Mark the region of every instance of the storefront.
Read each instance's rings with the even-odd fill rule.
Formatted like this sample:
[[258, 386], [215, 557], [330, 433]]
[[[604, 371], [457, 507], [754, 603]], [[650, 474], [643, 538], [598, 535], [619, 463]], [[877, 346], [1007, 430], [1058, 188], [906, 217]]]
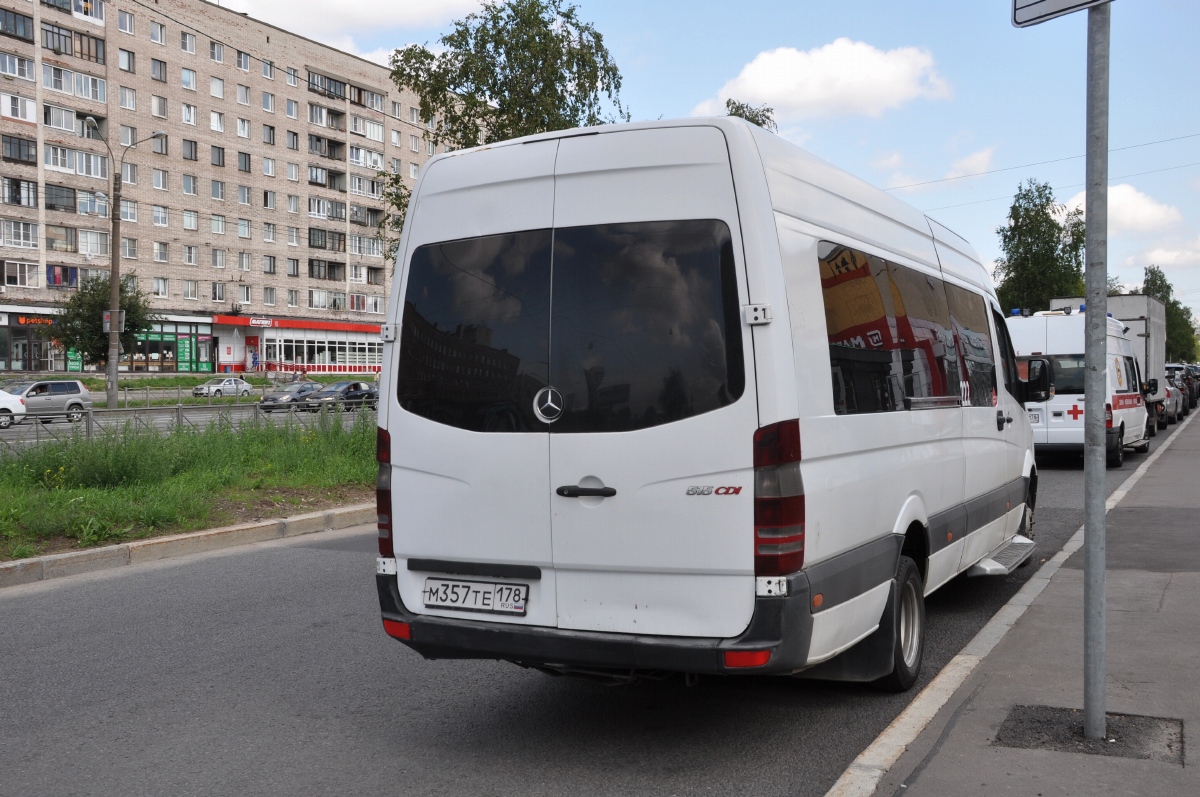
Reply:
[[334, 322], [242, 316], [213, 316], [212, 323], [219, 372], [272, 371], [289, 373], [304, 370], [309, 373], [375, 374], [380, 370], [382, 363], [382, 344], [379, 325], [344, 322]]
[[212, 373], [213, 369], [213, 338], [212, 325], [207, 317], [167, 316], [163, 322], [155, 323], [149, 331], [139, 334], [133, 351], [125, 353], [119, 365], [121, 371], [148, 372]]
[[61, 371], [66, 369], [66, 358], [61, 348], [53, 339], [54, 333], [55, 316], [46, 312], [14, 312], [0, 310], [0, 372]]

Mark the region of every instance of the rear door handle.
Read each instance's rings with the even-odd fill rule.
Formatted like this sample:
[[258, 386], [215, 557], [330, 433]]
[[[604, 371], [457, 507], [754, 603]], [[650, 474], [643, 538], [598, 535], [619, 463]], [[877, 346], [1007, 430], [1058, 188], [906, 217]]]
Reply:
[[556, 492], [559, 496], [575, 498], [578, 497], [611, 497], [616, 495], [616, 490], [610, 487], [596, 488], [583, 487], [571, 485], [558, 487]]
[[1006, 417], [1004, 411], [998, 409], [997, 414], [997, 426], [998, 430], [1003, 431], [1006, 425], [1013, 422], [1013, 417]]

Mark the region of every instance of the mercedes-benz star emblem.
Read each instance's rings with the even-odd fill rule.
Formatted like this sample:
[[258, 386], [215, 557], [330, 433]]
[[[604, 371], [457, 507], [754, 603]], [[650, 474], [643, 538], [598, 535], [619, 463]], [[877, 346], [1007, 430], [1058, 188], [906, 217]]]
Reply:
[[545, 387], [536, 394], [533, 402], [535, 414], [544, 422], [553, 423], [562, 415], [564, 402], [561, 393], [552, 387]]

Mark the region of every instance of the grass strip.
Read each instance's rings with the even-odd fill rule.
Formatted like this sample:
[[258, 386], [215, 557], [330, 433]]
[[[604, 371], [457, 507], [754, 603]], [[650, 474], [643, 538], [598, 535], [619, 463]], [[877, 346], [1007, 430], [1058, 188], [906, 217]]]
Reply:
[[359, 413], [352, 426], [343, 427], [333, 415], [321, 415], [310, 428], [279, 426], [249, 419], [238, 425], [218, 423], [199, 431], [138, 431], [132, 426], [89, 440], [80, 435], [0, 455], [0, 560], [24, 558], [42, 553], [211, 527], [252, 517], [277, 517], [334, 504], [366, 501], [375, 478], [375, 413]]

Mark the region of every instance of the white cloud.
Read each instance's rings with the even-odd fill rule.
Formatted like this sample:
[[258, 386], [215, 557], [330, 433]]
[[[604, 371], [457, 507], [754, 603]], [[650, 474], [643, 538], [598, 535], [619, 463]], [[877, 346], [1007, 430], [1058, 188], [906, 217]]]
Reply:
[[991, 146], [968, 155], [954, 162], [945, 176], [947, 178], [956, 178], [988, 171], [992, 168], [992, 161], [996, 146]]
[[437, 27], [475, 11], [481, 6], [481, 0], [388, 0], [382, 2], [367, 2], [363, 0], [225, 0], [226, 7], [333, 46], [346, 47], [332, 43], [336, 40], [346, 41], [346, 37], [404, 28], [415, 29]]
[[773, 107], [780, 122], [817, 117], [860, 115], [876, 117], [916, 99], [943, 99], [951, 97], [950, 85], [935, 71], [933, 55], [924, 49], [905, 47], [884, 51], [865, 43], [840, 38], [831, 43], [806, 52], [786, 47], [762, 52], [743, 68], [739, 75], [725, 84], [714, 98], [706, 100], [695, 107], [693, 115], [724, 115], [724, 100], [731, 98], [757, 105], [765, 103]]
[[[1128, 184], [1109, 186], [1108, 201], [1109, 233], [1130, 232], [1140, 233], [1157, 231], [1168, 227], [1181, 221], [1183, 217], [1178, 208], [1157, 201]], [[1065, 202], [1069, 209], [1084, 208], [1086, 192], [1080, 192]]]
[[891, 153], [880, 155], [873, 163], [874, 168], [885, 171], [894, 171], [901, 168], [904, 163], [903, 155], [897, 151]]
[[1148, 249], [1136, 256], [1129, 258], [1127, 264], [1142, 266], [1152, 264], [1167, 268], [1174, 267], [1183, 268], [1200, 266], [1200, 237], [1192, 241], [1186, 242], [1177, 245], [1165, 244]]

